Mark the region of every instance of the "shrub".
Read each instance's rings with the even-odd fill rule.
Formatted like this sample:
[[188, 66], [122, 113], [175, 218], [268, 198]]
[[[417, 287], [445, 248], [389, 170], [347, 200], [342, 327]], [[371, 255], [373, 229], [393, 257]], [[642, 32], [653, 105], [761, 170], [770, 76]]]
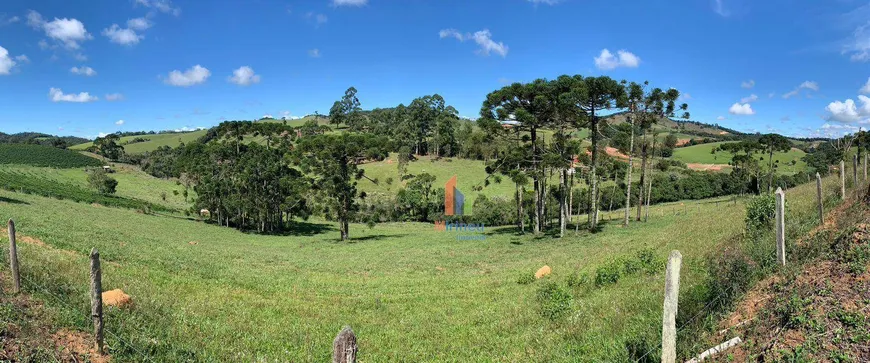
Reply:
[[720, 254], [711, 255], [707, 262], [707, 267], [709, 274], [709, 279], [710, 295], [718, 298], [718, 306], [728, 306], [747, 290], [754, 281], [757, 269], [755, 264], [740, 248], [728, 248]]
[[534, 274], [532, 273], [522, 273], [518, 276], [517, 281], [517, 283], [523, 285], [531, 284], [532, 283], [536, 280]]
[[568, 276], [567, 283], [568, 287], [578, 287], [586, 285], [590, 282], [589, 276], [586, 274], [579, 274], [575, 273]]
[[509, 225], [516, 224], [516, 204], [515, 200], [499, 196], [489, 198], [480, 193], [475, 200], [473, 206], [473, 212], [476, 222], [491, 226]]
[[563, 317], [570, 312], [573, 301], [573, 297], [569, 291], [555, 282], [547, 282], [537, 291], [537, 300], [540, 305], [540, 311], [543, 316], [551, 320], [557, 320]]
[[751, 231], [772, 226], [775, 215], [775, 200], [773, 194], [766, 194], [751, 199], [747, 204], [745, 224], [746, 222], [746, 228]]
[[596, 270], [595, 285], [600, 287], [606, 285], [615, 283], [620, 279], [622, 267], [620, 263], [609, 263], [605, 265], [600, 267]]
[[[114, 194], [118, 183], [116, 179], [110, 178], [104, 169], [100, 168], [94, 168], [89, 170], [87, 179], [90, 186], [96, 190], [101, 194]], [[165, 192], [163, 198], [165, 201]]]

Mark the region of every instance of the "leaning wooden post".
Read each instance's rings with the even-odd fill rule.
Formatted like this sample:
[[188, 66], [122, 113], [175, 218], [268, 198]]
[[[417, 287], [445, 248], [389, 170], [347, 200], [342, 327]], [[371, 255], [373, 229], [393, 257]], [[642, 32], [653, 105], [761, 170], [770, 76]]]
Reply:
[[846, 195], [845, 180], [845, 163], [841, 159], [840, 164], [840, 172], [841, 192], [841, 200], [845, 200]]
[[777, 261], [782, 265], [786, 265], [785, 236], [785, 194], [780, 187], [775, 191], [776, 207], [776, 235]]
[[819, 221], [820, 225], [824, 223], [824, 212], [823, 199], [822, 182], [820, 174], [817, 171], [816, 175], [817, 187], [817, 199], [818, 203]]
[[663, 309], [662, 344], [662, 352], [661, 359], [662, 363], [672, 363], [676, 361], [676, 319], [678, 308], [679, 280], [682, 256], [678, 250], [672, 250], [667, 263], [666, 272], [666, 276], [665, 293]]
[[863, 180], [866, 181], [868, 176], [868, 154], [866, 153], [864, 154], [863, 165]]
[[20, 279], [18, 259], [17, 255], [16, 234], [15, 226], [14, 222], [11, 218], [8, 222], [8, 233], [10, 244], [10, 266], [12, 275], [13, 283], [13, 293], [20, 293]]
[[357, 340], [353, 331], [349, 326], [345, 326], [336, 337], [333, 343], [333, 350], [332, 363], [355, 363], [358, 350]]
[[103, 354], [104, 339], [103, 332], [102, 285], [101, 284], [101, 270], [99, 258], [99, 253], [96, 248], [92, 248], [90, 255], [90, 279], [91, 301], [91, 312], [94, 328], [94, 336], [96, 349], [99, 354]]

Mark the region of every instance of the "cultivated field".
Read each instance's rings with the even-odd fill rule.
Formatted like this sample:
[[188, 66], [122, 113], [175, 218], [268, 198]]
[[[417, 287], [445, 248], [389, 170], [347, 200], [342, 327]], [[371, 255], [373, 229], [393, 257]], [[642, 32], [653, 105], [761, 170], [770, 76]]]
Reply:
[[[165, 133], [149, 135], [143, 135], [127, 136], [119, 138], [119, 144], [123, 145], [125, 152], [133, 154], [142, 153], [148, 151], [152, 151], [162, 146], [166, 146], [175, 147], [183, 143], [187, 144], [205, 135], [208, 130], [199, 130], [197, 131], [178, 133]], [[93, 143], [84, 143], [69, 147], [73, 150], [84, 150], [93, 145]], [[130, 143], [133, 139], [142, 138], [149, 140], [142, 142]]]
[[[725, 142], [717, 142], [677, 148], [675, 149], [672, 158], [687, 163], [727, 165], [731, 161], [732, 157], [731, 153], [718, 151], [714, 154], [710, 152], [716, 147]], [[800, 159], [807, 153], [793, 147], [789, 152], [783, 153], [774, 153], [774, 161], [780, 163], [777, 172], [783, 174], [793, 174], [797, 172], [805, 170], [807, 164]], [[762, 155], [758, 154], [757, 159], [767, 158], [766, 154]], [[764, 160], [760, 162], [765, 168], [768, 162]]]

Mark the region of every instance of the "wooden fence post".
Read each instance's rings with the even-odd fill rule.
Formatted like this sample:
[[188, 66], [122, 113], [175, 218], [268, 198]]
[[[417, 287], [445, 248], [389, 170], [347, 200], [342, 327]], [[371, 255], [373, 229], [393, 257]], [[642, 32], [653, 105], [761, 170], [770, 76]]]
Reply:
[[866, 182], [868, 175], [868, 154], [866, 153], [864, 154], [863, 165], [863, 180], [865, 180]]
[[91, 312], [94, 328], [94, 336], [96, 349], [99, 354], [103, 354], [104, 339], [103, 332], [103, 320], [102, 297], [101, 274], [101, 270], [99, 257], [99, 253], [95, 247], [90, 251], [90, 281], [91, 303]]
[[20, 279], [18, 259], [17, 255], [16, 234], [15, 225], [13, 220], [9, 218], [8, 225], [8, 233], [10, 244], [10, 266], [12, 275], [13, 283], [13, 292], [17, 294], [20, 292]]
[[824, 224], [824, 212], [823, 199], [822, 182], [820, 174], [817, 171], [816, 175], [817, 187], [817, 195], [820, 224]]
[[854, 185], [853, 187], [857, 188], [859, 183], [858, 180], [858, 156], [856, 153], [853, 157], [853, 175]]
[[782, 265], [786, 265], [785, 236], [785, 194], [780, 187], [775, 191], [776, 207], [776, 233], [777, 255], [777, 261]]
[[357, 340], [353, 331], [349, 326], [345, 326], [336, 337], [333, 343], [333, 350], [332, 363], [355, 363], [358, 350]]
[[840, 164], [840, 172], [841, 192], [841, 200], [845, 200], [846, 195], [845, 180], [845, 163], [841, 159]]
[[665, 294], [663, 308], [662, 348], [661, 363], [674, 363], [676, 359], [676, 319], [678, 308], [679, 278], [682, 257], [679, 251], [672, 250], [667, 263], [666, 272]]

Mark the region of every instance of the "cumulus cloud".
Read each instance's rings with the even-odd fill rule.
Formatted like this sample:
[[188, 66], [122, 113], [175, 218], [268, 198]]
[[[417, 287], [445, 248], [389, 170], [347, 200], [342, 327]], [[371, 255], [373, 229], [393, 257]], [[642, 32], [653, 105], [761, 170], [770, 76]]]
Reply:
[[868, 78], [868, 80], [866, 84], [859, 90], [859, 93], [870, 95], [870, 78]]
[[70, 72], [74, 74], [88, 76], [88, 77], [93, 76], [94, 76], [98, 73], [92, 68], [87, 66], [84, 66], [80, 67], [71, 67]]
[[313, 58], [319, 58], [321, 55], [320, 50], [316, 48], [308, 51], [308, 55]]
[[750, 103], [754, 102], [758, 100], [758, 96], [754, 94], [751, 94], [750, 96], [742, 98], [739, 103]]
[[755, 111], [751, 107], [750, 103], [734, 103], [729, 109], [729, 113], [735, 115], [754, 115]]
[[0, 46], [0, 75], [9, 75], [12, 69], [17, 63], [9, 56], [9, 52], [4, 48]]
[[121, 101], [125, 99], [124, 95], [120, 93], [112, 93], [114, 94], [109, 94], [105, 95], [105, 100], [108, 101], [112, 102], [117, 101]]
[[750, 80], [741, 82], [741, 87], [746, 89], [750, 89], [754, 87], [755, 85], [755, 81], [751, 79]]
[[782, 98], [787, 99], [798, 95], [802, 89], [806, 89], [814, 91], [818, 91], [819, 89], [817, 82], [811, 81], [805, 81], [800, 85], [796, 88], [790, 92], [783, 94]]
[[167, 84], [174, 86], [187, 87], [203, 83], [209, 78], [211, 74], [209, 70], [199, 65], [196, 65], [183, 72], [176, 70], [171, 71], [168, 76], [164, 81]]
[[347, 6], [353, 6], [360, 7], [368, 4], [368, 0], [333, 0], [332, 5], [336, 7]]
[[131, 29], [142, 31], [148, 29], [154, 24], [145, 17], [141, 17], [139, 18], [129, 19], [127, 22], [127, 27]]
[[181, 9], [173, 5], [173, 3], [169, 0], [135, 0], [134, 3], [148, 8], [152, 8], [156, 9], [161, 12], [178, 16], [181, 14]]
[[619, 50], [616, 55], [612, 54], [608, 49], [603, 49], [598, 57], [594, 57], [594, 62], [597, 68], [601, 70], [611, 70], [619, 67], [636, 68], [639, 66], [640, 58], [630, 52], [623, 50]]
[[124, 125], [125, 121], [123, 120], [119, 120], [115, 122], [115, 125]]
[[455, 29], [444, 29], [438, 32], [441, 39], [451, 37], [463, 42], [467, 40], [472, 40], [480, 47], [476, 53], [487, 56], [493, 53], [506, 57], [509, 50], [509, 47], [502, 42], [493, 41], [491, 32], [487, 29], [478, 31], [472, 34], [466, 33], [462, 33]]
[[54, 102], [68, 102], [83, 103], [97, 101], [98, 97], [92, 96], [87, 92], [81, 92], [77, 94], [64, 94], [61, 89], [57, 88], [50, 88], [49, 94], [49, 98]]
[[44, 31], [47, 36], [61, 44], [68, 49], [76, 50], [80, 48], [80, 44], [85, 41], [94, 38], [87, 31], [83, 23], [77, 19], [61, 18], [63, 19], [55, 18], [51, 21], [45, 21], [37, 11], [29, 10], [27, 17], [27, 24], [35, 29]]
[[844, 101], [835, 101], [830, 103], [825, 109], [828, 113], [825, 120], [842, 123], [855, 123], [866, 124], [870, 123], [870, 97], [859, 95], [858, 99], [861, 104], [860, 106], [854, 101], [851, 98]]
[[243, 86], [248, 86], [252, 84], [259, 83], [261, 78], [260, 75], [255, 74], [254, 70], [248, 66], [243, 66], [233, 71], [233, 76], [229, 77], [229, 81], [238, 85]]
[[112, 26], [103, 30], [102, 33], [104, 36], [108, 37], [111, 42], [127, 46], [131, 46], [136, 44], [145, 37], [136, 33], [134, 29], [128, 28], [122, 28], [117, 24], [112, 24]]

